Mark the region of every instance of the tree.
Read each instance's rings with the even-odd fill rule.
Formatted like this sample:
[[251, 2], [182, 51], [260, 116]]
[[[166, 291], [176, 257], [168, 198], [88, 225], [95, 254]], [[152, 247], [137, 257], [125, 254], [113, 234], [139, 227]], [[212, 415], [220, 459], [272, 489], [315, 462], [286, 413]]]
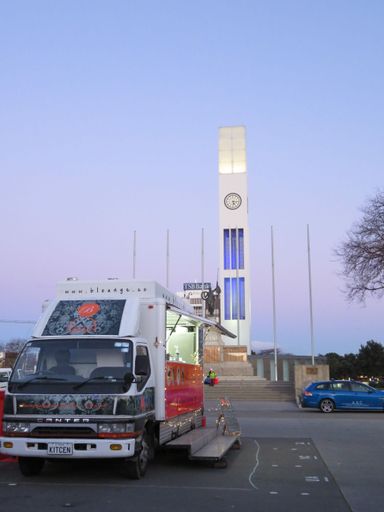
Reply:
[[15, 338], [6, 343], [5, 347], [5, 351], [8, 352], [20, 352], [27, 340], [25, 339], [19, 338]]
[[365, 345], [361, 345], [359, 352], [357, 356], [358, 364], [360, 370], [363, 375], [370, 377], [384, 377], [384, 349], [383, 345], [370, 339]]
[[347, 354], [343, 356], [336, 353], [327, 353], [325, 357], [329, 366], [330, 372], [330, 377], [336, 379], [357, 378], [359, 371], [359, 367], [357, 357], [355, 354]]
[[330, 377], [333, 378], [337, 379], [345, 377], [344, 376], [344, 370], [343, 366], [344, 360], [343, 356], [333, 352], [334, 353], [328, 353], [325, 355], [328, 366], [329, 364]]
[[344, 362], [345, 374], [344, 372], [345, 377], [351, 378], [356, 380], [361, 373], [359, 361], [357, 355], [353, 353], [349, 353], [344, 355]]
[[341, 260], [343, 267], [342, 274], [346, 281], [346, 290], [348, 299], [364, 301], [367, 295], [375, 296], [379, 298], [384, 295], [384, 191], [379, 191], [375, 196], [368, 200], [367, 204], [361, 209], [362, 213], [362, 218], [358, 224], [357, 222], [347, 234], [347, 239], [335, 250], [337, 257]]

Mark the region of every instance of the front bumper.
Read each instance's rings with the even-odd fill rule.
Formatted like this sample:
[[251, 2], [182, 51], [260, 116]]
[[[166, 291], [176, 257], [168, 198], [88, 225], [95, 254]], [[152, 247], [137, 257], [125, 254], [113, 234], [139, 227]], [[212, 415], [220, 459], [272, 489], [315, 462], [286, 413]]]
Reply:
[[[0, 453], [7, 456], [39, 457], [55, 459], [59, 458], [72, 459], [111, 458], [126, 458], [134, 456], [136, 439], [88, 439], [52, 439], [12, 437], [2, 437], [0, 441]], [[48, 452], [48, 445], [57, 443], [64, 442], [72, 445], [72, 453], [68, 455], [66, 454], [60, 454], [50, 455]]]

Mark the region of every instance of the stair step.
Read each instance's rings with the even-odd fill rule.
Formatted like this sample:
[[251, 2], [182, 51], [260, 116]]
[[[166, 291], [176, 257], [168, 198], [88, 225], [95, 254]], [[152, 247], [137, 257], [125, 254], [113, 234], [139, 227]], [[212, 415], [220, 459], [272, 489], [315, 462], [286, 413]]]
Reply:
[[204, 446], [213, 440], [217, 434], [217, 428], [200, 428], [198, 429], [192, 430], [173, 440], [166, 443], [166, 447], [181, 448], [189, 448], [191, 455], [198, 451]]
[[238, 436], [228, 436], [218, 435], [206, 445], [196, 452], [190, 455], [189, 459], [219, 460], [225, 455], [225, 454], [238, 440]]
[[205, 386], [205, 397], [211, 399], [225, 397], [230, 399], [257, 400], [294, 401], [295, 395], [292, 384], [288, 382], [276, 382], [247, 379], [227, 379], [223, 378], [217, 385], [213, 387]]

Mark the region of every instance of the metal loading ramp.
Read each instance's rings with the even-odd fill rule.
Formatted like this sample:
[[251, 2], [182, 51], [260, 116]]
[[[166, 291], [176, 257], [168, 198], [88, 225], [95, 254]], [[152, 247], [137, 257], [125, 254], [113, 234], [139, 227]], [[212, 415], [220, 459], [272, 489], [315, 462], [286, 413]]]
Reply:
[[202, 460], [216, 462], [222, 460], [225, 455], [232, 447], [240, 448], [241, 444], [240, 439], [241, 432], [240, 427], [229, 400], [220, 398], [217, 410], [219, 414], [216, 420], [216, 427], [204, 428], [195, 429], [167, 443], [166, 446], [170, 448], [188, 449], [188, 456], [190, 460]]

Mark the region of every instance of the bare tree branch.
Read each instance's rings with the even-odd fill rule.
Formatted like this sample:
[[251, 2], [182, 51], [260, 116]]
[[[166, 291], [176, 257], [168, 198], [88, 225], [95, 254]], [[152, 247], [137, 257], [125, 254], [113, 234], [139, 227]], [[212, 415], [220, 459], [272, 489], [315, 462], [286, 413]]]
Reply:
[[357, 222], [346, 235], [346, 239], [335, 251], [336, 255], [341, 262], [343, 267], [342, 274], [345, 280], [347, 296], [349, 300], [355, 300], [364, 301], [368, 294], [379, 298], [384, 295], [384, 191], [379, 191], [375, 196], [368, 200], [367, 205], [362, 208], [362, 218], [358, 224]]

